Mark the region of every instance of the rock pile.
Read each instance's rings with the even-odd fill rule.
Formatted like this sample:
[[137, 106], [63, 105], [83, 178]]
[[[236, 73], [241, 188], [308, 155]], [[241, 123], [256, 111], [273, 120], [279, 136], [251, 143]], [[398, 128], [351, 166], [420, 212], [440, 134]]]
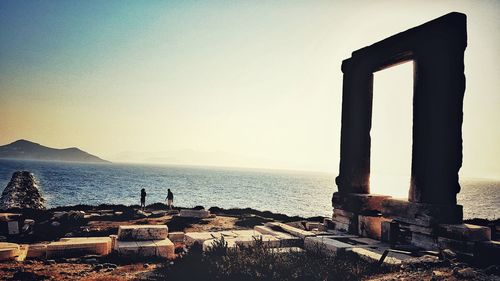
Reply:
[[0, 198], [0, 209], [6, 210], [7, 209], [18, 208], [23, 209], [25, 208], [42, 210], [45, 209], [45, 201], [38, 187], [37, 182], [33, 174], [27, 171], [17, 171], [13, 173], [11, 180], [3, 192]]

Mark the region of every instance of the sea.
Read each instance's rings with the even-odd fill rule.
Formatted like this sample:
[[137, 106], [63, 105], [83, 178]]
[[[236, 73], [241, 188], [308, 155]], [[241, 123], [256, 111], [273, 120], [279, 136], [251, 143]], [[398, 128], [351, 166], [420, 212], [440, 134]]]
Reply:
[[[331, 194], [337, 190], [334, 181], [336, 175], [327, 173], [293, 171], [187, 166], [128, 164], [101, 164], [12, 160], [0, 159], [0, 190], [4, 188], [10, 180], [14, 171], [27, 170], [33, 173], [37, 179], [48, 207], [64, 206], [82, 204], [94, 205], [105, 204], [139, 204], [141, 188], [145, 188], [147, 193], [146, 204], [165, 201], [169, 187], [174, 194], [174, 205], [185, 207], [203, 206], [208, 209], [213, 206], [224, 208], [248, 208], [305, 217], [320, 216], [332, 216]], [[458, 203], [464, 206], [464, 218], [478, 218], [495, 219], [500, 218], [500, 181], [483, 179], [461, 179], [462, 190], [457, 197]]]

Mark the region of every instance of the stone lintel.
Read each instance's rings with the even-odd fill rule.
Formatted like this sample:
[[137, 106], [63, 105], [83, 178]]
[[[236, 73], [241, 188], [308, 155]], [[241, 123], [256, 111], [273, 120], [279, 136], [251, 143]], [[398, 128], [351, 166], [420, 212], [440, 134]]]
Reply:
[[435, 226], [441, 223], [454, 224], [458, 224], [462, 223], [463, 213], [462, 205], [451, 205], [433, 204], [415, 203], [403, 200], [391, 199], [383, 201], [381, 210], [384, 217], [391, 218], [395, 220], [410, 224], [423, 226], [426, 227]]
[[350, 193], [346, 193], [334, 192], [332, 199], [332, 204], [335, 209], [340, 209], [343, 211], [345, 211], [358, 214], [366, 212], [380, 212], [381, 208], [382, 208], [381, 203], [385, 200], [391, 198], [391, 196], [383, 195], [368, 194]]
[[304, 237], [316, 236], [316, 234], [312, 232], [293, 227], [289, 225], [283, 223], [275, 222], [269, 222], [264, 225], [274, 230], [275, 229], [279, 229], [294, 236], [296, 236], [302, 239], [306, 238]]

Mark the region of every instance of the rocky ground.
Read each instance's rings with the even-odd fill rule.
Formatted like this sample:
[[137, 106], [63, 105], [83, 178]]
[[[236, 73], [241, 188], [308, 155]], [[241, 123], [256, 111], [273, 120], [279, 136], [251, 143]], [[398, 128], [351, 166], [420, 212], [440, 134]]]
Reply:
[[[179, 208], [166, 213], [164, 204], [155, 204], [147, 207], [142, 213], [137, 206], [121, 206], [103, 205], [95, 207], [83, 205], [79, 206], [63, 207], [46, 210], [27, 210], [11, 209], [10, 212], [17, 212], [35, 220], [34, 232], [30, 235], [22, 235], [13, 239], [9, 237], [9, 242], [26, 243], [36, 243], [54, 241], [64, 237], [95, 237], [116, 234], [120, 225], [161, 224], [167, 224], [170, 232], [177, 231], [194, 232], [252, 228], [255, 225], [278, 218], [290, 221], [298, 218], [284, 215], [247, 209], [243, 210], [232, 209], [227, 211], [219, 208], [211, 209], [219, 214], [215, 217], [202, 219], [173, 216]], [[0, 280], [149, 280], [158, 266], [163, 265], [166, 261], [153, 259], [143, 260], [125, 260], [119, 257], [111, 255], [107, 257], [87, 257], [71, 259], [51, 260], [27, 260], [22, 262], [12, 261], [0, 263]], [[183, 245], [176, 243], [176, 252], [181, 252]], [[3, 241], [8, 239], [5, 237], [0, 237]], [[144, 212], [150, 216], [145, 217]], [[261, 216], [263, 213], [269, 217]], [[89, 217], [85, 214], [93, 214]]]
[[[273, 220], [286, 222], [303, 220], [303, 218], [293, 217], [248, 209], [236, 209], [226, 210], [212, 207], [211, 212], [216, 213], [216, 217], [202, 219], [178, 217], [171, 215], [175, 212], [165, 212], [163, 204], [150, 205], [145, 211], [151, 216], [147, 217], [138, 210], [138, 206], [116, 206], [104, 205], [96, 207], [88, 206], [76, 206], [35, 211], [28, 211], [18, 210], [27, 217], [34, 219], [36, 223], [32, 234], [23, 235], [11, 242], [28, 243], [58, 240], [62, 237], [77, 236], [105, 236], [117, 233], [118, 225], [153, 224], [167, 224], [170, 231], [183, 231], [187, 232], [208, 231], [216, 231], [234, 229], [247, 229], [259, 224]], [[176, 262], [152, 259], [142, 260], [124, 259], [112, 254], [106, 257], [94, 256], [73, 259], [12, 261], [0, 263], [0, 280], [100, 280], [104, 281], [121, 280], [160, 280], [156, 273], [159, 268], [171, 266]], [[468, 265], [455, 261], [447, 264], [438, 263], [421, 266], [405, 267], [373, 276], [366, 280], [500, 280], [500, 272], [498, 267], [492, 267], [484, 269], [473, 268]], [[183, 254], [183, 244], [176, 243], [176, 253]], [[84, 211], [77, 215], [72, 215], [77, 211]], [[320, 220], [320, 218], [310, 218], [310, 220]]]

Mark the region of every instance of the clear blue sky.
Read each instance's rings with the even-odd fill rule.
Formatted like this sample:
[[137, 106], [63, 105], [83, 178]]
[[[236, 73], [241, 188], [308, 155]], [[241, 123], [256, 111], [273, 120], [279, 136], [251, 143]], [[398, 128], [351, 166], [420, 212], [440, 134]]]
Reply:
[[[467, 13], [468, 19], [469, 44], [466, 54], [467, 89], [464, 104], [464, 176], [500, 177], [500, 110], [499, 85], [500, 1], [490, 1], [372, 1], [0, 1], [0, 145], [22, 138], [55, 147], [76, 146], [111, 160], [138, 160], [125, 152], [154, 152], [181, 163], [236, 166], [321, 170], [336, 173], [339, 160], [342, 75], [339, 64], [355, 50], [452, 11]], [[401, 66], [389, 77], [377, 73], [375, 83], [375, 104], [379, 120], [394, 121], [394, 113], [403, 115], [400, 120], [411, 120], [411, 67]], [[407, 134], [411, 127], [406, 121], [389, 125], [382, 121], [373, 125], [380, 137], [375, 140], [374, 155], [395, 149], [395, 154], [407, 155], [411, 144]], [[392, 112], [387, 102], [398, 93], [405, 96]], [[409, 166], [396, 164], [395, 169], [409, 171]], [[397, 156], [394, 161], [409, 162]]]

